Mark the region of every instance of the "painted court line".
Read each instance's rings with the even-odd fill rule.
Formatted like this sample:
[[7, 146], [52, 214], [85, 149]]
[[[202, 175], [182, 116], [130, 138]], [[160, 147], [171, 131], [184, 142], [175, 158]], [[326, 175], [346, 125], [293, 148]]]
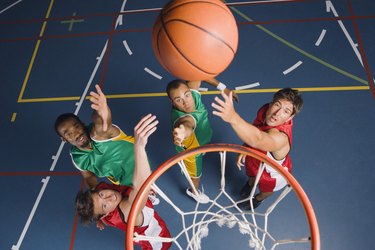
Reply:
[[[364, 67], [362, 60], [362, 58], [358, 50], [357, 45], [352, 39], [341, 20], [337, 20], [338, 23], [344, 33], [352, 48], [358, 59], [363, 67]], [[326, 10], [327, 12], [331, 12], [331, 10], [335, 17], [339, 17], [339, 16], [334, 7], [331, 1], [326, 1]]]
[[[117, 19], [116, 24], [116, 28], [118, 25], [122, 25], [123, 23], [123, 14], [120, 14]], [[127, 0], [124, 0], [122, 4], [120, 12], [124, 12], [125, 8], [125, 7]]]
[[[36, 210], [43, 195], [49, 181], [50, 177], [49, 175], [44, 179], [42, 179], [43, 185], [35, 202], [31, 212], [25, 225], [22, 232], [17, 244], [12, 246], [12, 250], [19, 250], [23, 240], [27, 232]], [[74, 114], [77, 115], [80, 109], [94, 78], [95, 75], [98, 69], [106, 51], [108, 43], [108, 39], [107, 39], [100, 56], [96, 58], [98, 63], [96, 64], [88, 82], [84, 91], [78, 103], [76, 103], [76, 108]], [[53, 171], [59, 158], [65, 142], [61, 142], [58, 151], [56, 155], [52, 156], [53, 162], [49, 171]], [[19, 99], [22, 99], [24, 89], [26, 85], [27, 80], [31, 70], [31, 67], [29, 66], [28, 72], [24, 82], [23, 88], [20, 95]], [[34, 51], [33, 57], [31, 65], [32, 65], [35, 58], [37, 49], [39, 46], [40, 41], [39, 39], [36, 48]], [[52, 0], [50, 4], [48, 9], [47, 16], [48, 17], [53, 5], [54, 0]], [[46, 22], [44, 22], [43, 27], [41, 33], [44, 32], [44, 27], [45, 29]], [[117, 23], [114, 28], [117, 29]]]
[[257, 4], [274, 3], [281, 3], [285, 2], [283, 3], [292, 2], [298, 2], [301, 0], [265, 0], [261, 1], [251, 1], [243, 2], [231, 3], [227, 3], [228, 6], [241, 5], [246, 5]]
[[[305, 56], [337, 72], [350, 78], [366, 85], [368, 85], [367, 81], [362, 79], [339, 68], [305, 51], [281, 37], [272, 32], [263, 26], [258, 24], [254, 26], [258, 28], [261, 30], [272, 37], [278, 40], [287, 46], [291, 48]], [[230, 7], [231, 10], [246, 20], [250, 22], [253, 22], [253, 20], [243, 13], [234, 7]]]
[[26, 234], [28, 228], [31, 222], [37, 208], [42, 197], [46, 187], [49, 181], [50, 177], [48, 176], [44, 179], [42, 179], [43, 185], [35, 202], [31, 212], [26, 223], [24, 230], [23, 230], [19, 239], [16, 245], [13, 245], [11, 249], [14, 250], [19, 250], [19, 249], [24, 238]]
[[125, 48], [130, 56], [131, 55], [133, 54], [126, 40], [124, 40], [123, 43], [125, 47]]
[[79, 176], [80, 174], [81, 173], [76, 171], [64, 172], [53, 172], [49, 171], [37, 172], [33, 171], [35, 172], [0, 172], [0, 176], [14, 176], [12, 177], [19, 176]]
[[107, 40], [105, 44], [99, 57], [95, 58], [97, 59], [97, 62], [91, 75], [83, 93], [80, 98], [79, 103], [78, 101], [77, 107], [74, 113], [76, 115], [77, 115], [80, 109], [90, 87], [98, 69], [105, 54], [107, 48], [108, 40]]
[[162, 79], [162, 76], [159, 75], [154, 72], [146, 67], [145, 66], [144, 70], [151, 75], [160, 80]]
[[208, 88], [198, 88], [198, 91], [203, 92], [209, 91], [208, 90]]
[[15, 122], [17, 114], [15, 111], [12, 115], [11, 120], [11, 122]]
[[261, 85], [259, 84], [261, 83], [257, 82], [255, 83], [246, 85], [235, 87], [235, 90], [241, 90], [253, 88]]
[[[27, 83], [36, 57], [41, 41], [42, 40], [38, 40], [36, 44], [27, 70], [26, 75], [23, 82], [20, 93], [18, 98], [18, 102], [20, 102], [20, 100], [22, 100], [23, 95], [26, 88]], [[45, 20], [47, 20], [49, 17], [52, 9], [53, 3], [54, 5], [54, 0], [51, 0], [51, 1], [48, 7], [47, 12], [45, 16]], [[47, 23], [47, 21], [44, 21], [41, 29], [39, 35], [39, 37], [42, 37], [44, 33]]]
[[302, 63], [302, 61], [298, 61], [298, 62], [289, 68], [284, 71], [283, 72], [284, 76], [285, 75], [289, 73], [299, 67]]
[[0, 15], [1, 14], [7, 10], [11, 8], [22, 1], [23, 0], [18, 0], [18, 1], [12, 4], [0, 11]]
[[326, 33], [326, 31], [324, 28], [321, 32], [321, 33], [317, 41], [316, 40], [315, 46], [319, 46], [321, 43]]

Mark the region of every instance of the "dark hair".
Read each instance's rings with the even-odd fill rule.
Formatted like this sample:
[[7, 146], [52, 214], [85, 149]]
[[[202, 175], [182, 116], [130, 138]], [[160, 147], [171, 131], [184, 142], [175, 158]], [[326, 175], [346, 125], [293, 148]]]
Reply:
[[85, 225], [87, 225], [94, 221], [96, 221], [100, 219], [101, 215], [95, 216], [94, 213], [94, 203], [91, 195], [97, 191], [92, 191], [88, 190], [84, 192], [83, 191], [79, 191], [76, 196], [75, 204], [76, 210], [78, 214], [81, 218], [81, 223]]
[[166, 92], [169, 98], [170, 98], [170, 94], [171, 90], [177, 89], [180, 85], [184, 84], [184, 85], [188, 86], [186, 82], [186, 81], [179, 79], [175, 79], [177, 80], [174, 80], [168, 83], [167, 87], [166, 88]]
[[71, 113], [65, 113], [60, 115], [59, 115], [56, 120], [54, 125], [55, 131], [59, 136], [61, 136], [58, 131], [59, 128], [61, 124], [70, 119], [74, 119], [81, 123], [84, 127], [84, 124], [75, 114]]
[[284, 99], [291, 102], [293, 105], [293, 114], [298, 114], [302, 108], [303, 104], [303, 101], [301, 93], [298, 90], [290, 88], [283, 88], [274, 94], [273, 99], [273, 103], [277, 102], [279, 100]]

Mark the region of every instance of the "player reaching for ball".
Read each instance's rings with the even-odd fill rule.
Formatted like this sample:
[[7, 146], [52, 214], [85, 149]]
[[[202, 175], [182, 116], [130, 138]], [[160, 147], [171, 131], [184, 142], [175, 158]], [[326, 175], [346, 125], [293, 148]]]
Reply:
[[[173, 140], [177, 152], [181, 152], [187, 149], [194, 148], [209, 143], [211, 140], [213, 131], [209, 122], [207, 111], [201, 99], [201, 95], [196, 88], [199, 87], [200, 82], [187, 82], [183, 80], [173, 80], [167, 86], [166, 91], [172, 104], [171, 117]], [[194, 185], [195, 190], [190, 188], [186, 189], [187, 194], [198, 202], [203, 203], [209, 203], [209, 198], [199, 188], [200, 179], [202, 174], [202, 163], [203, 155], [199, 154], [184, 159], [184, 163], [187, 169], [189, 175]]]
[[[62, 140], [71, 144], [70, 154], [74, 166], [80, 171], [87, 189], [94, 189], [98, 183], [97, 177], [106, 177], [114, 184], [118, 185], [131, 186], [134, 169], [134, 137], [126, 134], [117, 126], [112, 123], [112, 115], [105, 96], [100, 87], [96, 85], [96, 92], [92, 91], [90, 93], [91, 106], [93, 110], [92, 117], [92, 123], [87, 127], [74, 113], [65, 113], [60, 115], [55, 122], [55, 131]], [[152, 191], [149, 198], [153, 200], [153, 205], [157, 205], [160, 201]], [[103, 228], [103, 225], [98, 224], [98, 228]]]
[[[226, 122], [230, 124], [238, 136], [246, 145], [264, 153], [270, 158], [275, 160], [289, 172], [292, 170], [292, 163], [290, 159], [289, 154], [292, 144], [292, 136], [293, 118], [301, 109], [303, 104], [303, 100], [299, 91], [291, 88], [284, 88], [274, 94], [272, 102], [265, 104], [259, 110], [256, 118], [252, 125], [244, 120], [234, 109], [231, 92], [229, 96], [222, 92], [222, 99], [215, 97], [215, 102], [211, 104], [214, 109], [213, 114], [221, 118]], [[283, 177], [271, 167], [264, 163], [252, 157], [243, 155], [239, 155], [237, 161], [237, 165], [240, 170], [244, 164], [246, 167], [246, 172], [249, 178], [241, 190], [240, 195], [242, 199], [248, 198], [255, 183], [255, 178], [261, 165], [264, 164], [265, 168], [260, 178], [258, 185], [260, 192], [252, 197], [253, 208], [258, 207], [262, 201], [273, 194], [273, 192], [282, 189], [287, 183]], [[242, 207], [247, 210], [251, 209], [250, 202], [245, 202]]]
[[[84, 192], [79, 192], [76, 197], [76, 210], [81, 217], [81, 221], [85, 224], [95, 221], [101, 221], [110, 226], [126, 231], [127, 224], [130, 211], [137, 194], [144, 182], [150, 176], [151, 172], [145, 148], [147, 144], [149, 136], [156, 131], [158, 122], [155, 115], [149, 114], [140, 120], [134, 129], [134, 153], [133, 155], [135, 164], [134, 169], [134, 174], [132, 178], [133, 185], [132, 188], [122, 186], [112, 185], [102, 182], [93, 190], [88, 190]], [[170, 238], [170, 233], [165, 223], [155, 210], [150, 199], [147, 196], [140, 201], [140, 209], [135, 220], [135, 232], [140, 235], [151, 237]], [[153, 240], [143, 240], [135, 243], [141, 245], [142, 250], [154, 250], [158, 249], [163, 250], [169, 249], [172, 243]]]

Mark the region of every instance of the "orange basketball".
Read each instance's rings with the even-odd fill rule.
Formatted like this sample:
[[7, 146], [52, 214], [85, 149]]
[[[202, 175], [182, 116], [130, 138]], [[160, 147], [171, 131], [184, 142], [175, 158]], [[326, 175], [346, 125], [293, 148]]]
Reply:
[[235, 19], [228, 7], [221, 0], [171, 0], [162, 10], [157, 18], [153, 28], [152, 40], [154, 52], [161, 65], [175, 77], [185, 80], [206, 80], [216, 76], [226, 69], [233, 59], [238, 47], [238, 31]]

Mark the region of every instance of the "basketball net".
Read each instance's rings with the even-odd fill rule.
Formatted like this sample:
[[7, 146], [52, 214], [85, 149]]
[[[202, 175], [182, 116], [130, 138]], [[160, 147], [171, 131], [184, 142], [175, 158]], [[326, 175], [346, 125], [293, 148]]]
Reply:
[[[268, 249], [278, 249], [285, 245], [291, 250], [291, 245], [302, 244], [307, 249], [320, 250], [320, 238], [318, 225], [313, 208], [305, 192], [293, 176], [277, 163], [265, 155], [247, 147], [230, 144], [210, 144], [182, 152], [171, 158], [158, 167], [145, 182], [139, 192], [134, 202], [128, 218], [126, 240], [126, 250], [133, 250], [133, 242], [144, 240], [159, 242], [172, 242], [172, 248], [197, 250], [202, 249], [202, 240], [209, 236], [209, 225], [215, 222], [219, 227], [238, 228], [239, 232], [247, 237], [249, 249], [261, 250]], [[220, 186], [217, 195], [209, 195], [211, 201], [207, 204], [196, 203], [194, 208], [187, 208], [170, 198], [158, 185], [154, 184], [156, 180], [170, 168], [178, 165], [192, 187], [195, 190], [187, 171], [183, 159], [187, 157], [203, 153], [210, 153], [217, 152], [220, 156]], [[279, 192], [275, 192], [269, 199], [271, 203], [266, 207], [265, 201], [255, 212], [252, 199], [236, 200], [229, 194], [225, 176], [226, 170], [226, 159], [228, 153], [243, 154], [257, 159], [269, 165], [287, 180], [288, 185]], [[151, 237], [134, 234], [135, 213], [136, 215], [140, 208], [139, 200], [148, 195], [147, 190], [150, 186], [171, 208], [177, 214], [164, 219], [168, 227], [168, 218], [172, 218], [174, 222], [179, 219], [181, 223], [181, 228], [177, 233], [171, 232], [173, 238]], [[301, 237], [288, 236], [280, 238], [275, 235], [270, 224], [271, 217], [292, 190], [301, 203], [307, 220], [306, 227], [294, 228], [299, 236], [304, 228], [307, 232]], [[253, 188], [249, 197], [253, 197], [256, 191], [256, 187], [265, 168], [261, 163]], [[249, 202], [252, 210], [242, 210], [238, 205], [243, 202]], [[223, 243], [224, 250], [230, 243]], [[292, 225], [285, 225], [288, 229]]]

